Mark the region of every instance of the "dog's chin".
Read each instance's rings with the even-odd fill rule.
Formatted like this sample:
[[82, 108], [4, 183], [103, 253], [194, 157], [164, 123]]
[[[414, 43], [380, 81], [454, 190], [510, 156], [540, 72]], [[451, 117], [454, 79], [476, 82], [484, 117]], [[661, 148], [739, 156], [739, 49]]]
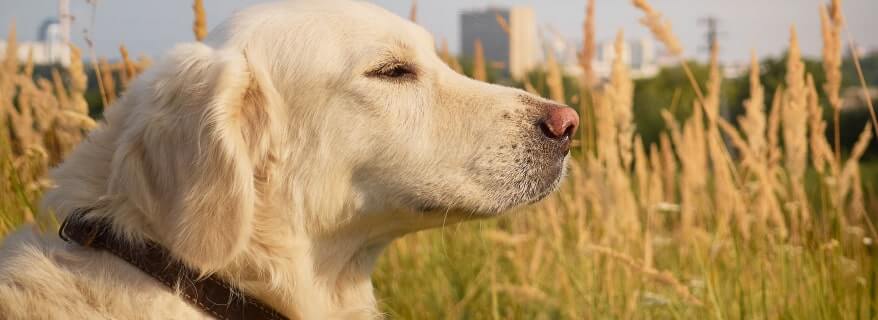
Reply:
[[544, 182], [539, 185], [543, 186], [540, 188], [525, 200], [520, 203], [512, 204], [508, 210], [525, 205], [531, 205], [542, 201], [558, 189], [561, 185], [564, 176], [566, 176], [566, 169], [567, 161], [565, 156], [560, 162], [554, 170], [552, 174], [544, 178]]
[[559, 188], [566, 173], [567, 158], [566, 156], [537, 170], [529, 170], [529, 173], [539, 172], [528, 179], [528, 183], [517, 186], [513, 189], [495, 190], [483, 199], [494, 199], [499, 201], [480, 203], [470, 206], [465, 206], [445, 204], [427, 200], [419, 200], [412, 206], [415, 211], [423, 213], [430, 213], [437, 212], [445, 214], [457, 212], [473, 218], [483, 218], [500, 216], [524, 207], [538, 203], [546, 198]]

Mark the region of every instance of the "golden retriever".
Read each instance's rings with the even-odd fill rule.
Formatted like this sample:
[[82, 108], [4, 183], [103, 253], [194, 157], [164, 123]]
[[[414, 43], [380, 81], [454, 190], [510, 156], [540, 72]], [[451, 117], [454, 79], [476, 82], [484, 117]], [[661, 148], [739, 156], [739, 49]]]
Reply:
[[[139, 78], [107, 112], [105, 121], [51, 174], [55, 185], [44, 197], [43, 209], [62, 218], [79, 208], [96, 208], [89, 214], [109, 220], [115, 232], [134, 242], [147, 238], [164, 246], [175, 258], [205, 274], [217, 275], [293, 319], [380, 318], [369, 277], [376, 258], [392, 240], [410, 232], [467, 220], [495, 216], [511, 208], [540, 200], [555, 189], [564, 173], [571, 136], [579, 121], [575, 111], [518, 90], [479, 82], [454, 72], [437, 56], [431, 35], [420, 27], [367, 2], [303, 0], [259, 5], [240, 12], [213, 31], [205, 42], [177, 45], [164, 59]], [[56, 236], [21, 231], [7, 239], [0, 255], [0, 319], [197, 319], [211, 317], [185, 301], [174, 292], [112, 254], [63, 242]]]

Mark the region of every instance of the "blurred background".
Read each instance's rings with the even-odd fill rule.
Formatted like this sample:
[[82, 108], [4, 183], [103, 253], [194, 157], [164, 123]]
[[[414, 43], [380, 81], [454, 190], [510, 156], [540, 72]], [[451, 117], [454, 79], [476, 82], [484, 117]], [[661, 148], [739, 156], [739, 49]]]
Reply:
[[[395, 319], [730, 319], [878, 319], [878, 227], [878, 118], [874, 113], [878, 95], [878, 0], [667, 0], [439, 1], [377, 0], [373, 2], [419, 24], [434, 34], [439, 56], [454, 70], [476, 79], [520, 88], [577, 108], [583, 121], [562, 189], [544, 201], [505, 218], [468, 223], [410, 235], [394, 243], [381, 258], [373, 279], [382, 311]], [[128, 84], [176, 43], [198, 41], [211, 28], [237, 11], [260, 1], [204, 0], [101, 1], [95, 0], [0, 0], [0, 51], [0, 237], [32, 222], [48, 231], [58, 225], [51, 213], [38, 214], [40, 194], [52, 185], [46, 173], [89, 133]]]

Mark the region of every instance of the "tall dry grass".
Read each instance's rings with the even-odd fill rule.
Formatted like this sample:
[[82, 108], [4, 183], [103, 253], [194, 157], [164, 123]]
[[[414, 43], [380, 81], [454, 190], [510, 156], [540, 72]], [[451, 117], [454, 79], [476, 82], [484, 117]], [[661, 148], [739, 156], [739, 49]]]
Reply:
[[487, 68], [484, 55], [484, 51], [482, 42], [480, 39], [476, 39], [474, 45], [472, 76], [474, 80], [475, 79], [481, 81], [487, 81]]
[[597, 79], [592, 63], [595, 57], [596, 52], [595, 43], [595, 0], [587, 0], [585, 15], [585, 20], [583, 23], [583, 47], [578, 57], [580, 66], [583, 72], [582, 78], [580, 80], [579, 112], [582, 119], [580, 130], [580, 140], [583, 150], [590, 153], [594, 148], [594, 142], [593, 109], [596, 97], [594, 91]]
[[[641, 21], [681, 62], [691, 83], [689, 89], [698, 97], [688, 118], [677, 120], [669, 110], [660, 110], [668, 129], [655, 144], [645, 146], [635, 124], [633, 93], [635, 88], [622, 58], [624, 32], [617, 33], [611, 77], [602, 83], [589, 67], [594, 54], [595, 18], [600, 16], [593, 0], [587, 1], [583, 29], [585, 43], [580, 61], [587, 73], [580, 79], [578, 100], [566, 102], [561, 69], [553, 59], [545, 65], [549, 98], [578, 105], [583, 116], [582, 149], [575, 151], [562, 190], [544, 201], [501, 220], [475, 222], [412, 235], [396, 242], [382, 258], [373, 278], [381, 306], [392, 318], [505, 319], [582, 319], [611, 318], [634, 319], [772, 319], [787, 318], [868, 319], [878, 317], [878, 257], [873, 244], [876, 234], [861, 173], [861, 160], [877, 126], [865, 126], [852, 152], [843, 158], [837, 143], [828, 141], [818, 88], [828, 97], [834, 127], [838, 128], [841, 31], [844, 27], [840, 0], [819, 11], [824, 31], [824, 68], [828, 74], [826, 84], [815, 83], [802, 64], [796, 34], [792, 31], [785, 84], [775, 92], [765, 92], [755, 52], [750, 67], [750, 95], [738, 120], [722, 118], [723, 102], [720, 45], [714, 46], [707, 79], [697, 80], [687, 65], [681, 43], [659, 10], [643, 0], [633, 0], [633, 5], [646, 15]], [[0, 114], [6, 130], [0, 130], [0, 234], [11, 231], [17, 225], [42, 219], [33, 205], [49, 182], [44, 179], [47, 168], [61, 160], [94, 124], [84, 98], [89, 75], [76, 47], [72, 64], [66, 70], [56, 69], [50, 79], [34, 79], [32, 63], [18, 61], [9, 53], [0, 70]], [[104, 82], [103, 98], [111, 102], [149, 62], [132, 60], [122, 45], [118, 64], [94, 58]], [[477, 42], [472, 77], [487, 80], [487, 62]], [[438, 55], [460, 73], [464, 69], [442, 40]], [[203, 39], [204, 7], [195, 0], [195, 38]], [[7, 50], [16, 51], [12, 27]], [[416, 21], [414, 2], [411, 17]]]
[[[45, 178], [49, 168], [59, 163], [85, 136], [88, 131], [97, 126], [96, 122], [89, 114], [89, 107], [85, 97], [88, 84], [88, 76], [79, 48], [71, 45], [71, 63], [66, 69], [56, 68], [51, 69], [51, 79], [35, 78], [33, 60], [29, 58], [23, 65], [16, 59], [17, 45], [14, 24], [7, 36], [6, 58], [0, 70], [0, 121], [4, 130], [0, 130], [0, 236], [10, 231], [17, 225], [26, 222], [52, 223], [55, 219], [49, 214], [38, 215], [36, 203], [42, 191], [52, 183]], [[106, 90], [101, 92], [103, 100], [114, 101], [117, 89], [123, 89], [125, 84], [148, 66], [150, 60], [142, 58], [136, 62], [127, 57], [127, 50], [121, 47], [125, 59], [120, 63], [109, 63], [105, 58], [96, 63], [101, 70]]]
[[203, 0], [193, 0], [193, 12], [194, 16], [193, 27], [193, 32], [197, 41], [202, 41], [206, 37], [207, 33], [206, 20], [206, 15]]
[[841, 71], [842, 49], [841, 30], [843, 26], [843, 19], [841, 10], [842, 6], [841, 0], [832, 0], [831, 4], [824, 6], [820, 6], [819, 10], [821, 21], [821, 27], [823, 42], [823, 67], [826, 74], [826, 82], [823, 86], [826, 96], [833, 111], [834, 137], [834, 151], [836, 156], [836, 160], [840, 161], [841, 154], [840, 145], [840, 125], [841, 103], [840, 93], [841, 83]]

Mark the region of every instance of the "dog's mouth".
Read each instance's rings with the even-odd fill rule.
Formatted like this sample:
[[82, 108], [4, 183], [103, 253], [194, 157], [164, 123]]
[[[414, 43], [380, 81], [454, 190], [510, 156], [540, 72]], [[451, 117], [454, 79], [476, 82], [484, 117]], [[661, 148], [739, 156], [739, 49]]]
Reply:
[[427, 196], [417, 197], [409, 201], [410, 207], [419, 212], [443, 212], [460, 211], [475, 216], [495, 216], [518, 207], [537, 203], [552, 194], [560, 185], [565, 174], [570, 142], [568, 138], [564, 141], [547, 144], [535, 138], [530, 145], [519, 145], [520, 152], [508, 154], [509, 158], [501, 161], [505, 166], [478, 169], [470, 168], [473, 181], [481, 186], [484, 191], [481, 198], [471, 202], [443, 201], [438, 198]]
[[528, 193], [524, 194], [513, 191], [506, 192], [499, 197], [505, 198], [495, 204], [486, 205], [481, 207], [464, 207], [442, 204], [431, 200], [421, 199], [412, 202], [411, 206], [414, 211], [422, 213], [441, 212], [446, 213], [456, 211], [465, 212], [468, 214], [476, 216], [490, 216], [499, 215], [521, 206], [532, 205], [537, 203], [543, 200], [553, 193], [560, 185], [563, 177], [563, 165], [559, 165], [557, 173], [552, 177], [548, 177], [543, 180], [533, 182], [540, 186], [532, 189]]
[[447, 210], [442, 206], [438, 204], [425, 202], [415, 206], [415, 210], [419, 212], [425, 213], [437, 211], [442, 211]]

